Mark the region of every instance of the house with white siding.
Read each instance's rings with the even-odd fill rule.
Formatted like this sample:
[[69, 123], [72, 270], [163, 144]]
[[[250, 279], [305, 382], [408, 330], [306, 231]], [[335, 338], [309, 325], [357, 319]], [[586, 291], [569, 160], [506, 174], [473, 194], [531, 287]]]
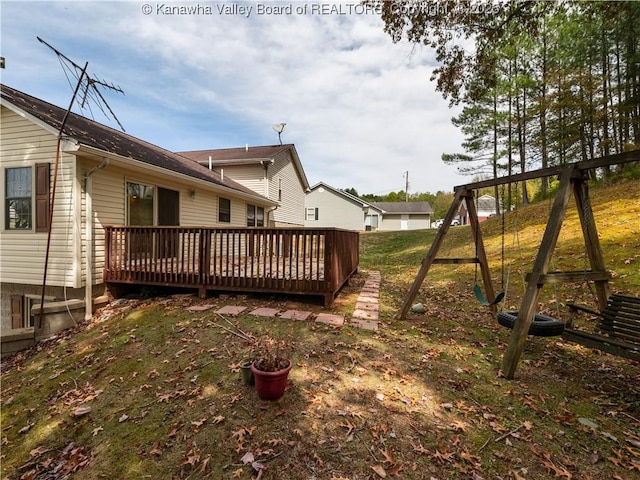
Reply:
[[305, 215], [304, 226], [309, 227], [331, 227], [359, 231], [377, 230], [381, 227], [383, 211], [363, 200], [342, 190], [337, 189], [323, 182], [319, 182], [310, 189], [305, 198]]
[[[495, 197], [485, 194], [473, 199], [476, 207], [478, 219], [479, 222], [483, 222], [492, 216], [496, 215], [496, 201]], [[459, 211], [460, 224], [464, 225], [468, 224], [468, 213], [465, 202], [462, 202]], [[498, 202], [502, 208], [502, 199]]]
[[224, 178], [229, 178], [277, 203], [277, 208], [273, 210], [270, 219], [269, 226], [301, 226], [305, 225], [304, 214], [305, 195], [309, 188], [309, 184], [294, 144], [260, 146], [190, 151], [178, 153], [217, 173]]
[[374, 202], [373, 205], [382, 211], [382, 224], [380, 230], [394, 231], [397, 230], [407, 230], [426, 229], [431, 228], [431, 222], [434, 211], [428, 202]]
[[[145, 225], [214, 226], [243, 227], [270, 222], [279, 203], [225, 175], [174, 153], [71, 112], [60, 136], [64, 109], [6, 86], [1, 85], [0, 158], [0, 194], [3, 204], [0, 214], [0, 332], [34, 325], [30, 306], [40, 303], [49, 229], [51, 236], [45, 295], [45, 301], [81, 301], [87, 316], [91, 316], [94, 299], [104, 293], [105, 243], [104, 227], [110, 225]], [[293, 222], [302, 216], [303, 186], [296, 186], [295, 195], [300, 198], [298, 212], [289, 213]], [[286, 186], [269, 184], [269, 196], [273, 198], [272, 190], [282, 188], [284, 197]], [[294, 155], [290, 149], [283, 149], [283, 156]]]

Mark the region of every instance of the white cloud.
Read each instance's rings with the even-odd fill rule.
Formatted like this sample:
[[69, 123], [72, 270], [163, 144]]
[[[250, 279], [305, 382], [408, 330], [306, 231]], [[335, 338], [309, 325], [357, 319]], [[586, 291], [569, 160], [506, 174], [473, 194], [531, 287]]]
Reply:
[[[125, 88], [125, 98], [107, 97], [130, 133], [164, 147], [177, 150], [277, 143], [277, 135], [271, 129], [272, 123], [287, 122], [282, 141], [296, 145], [311, 184], [322, 180], [338, 188], [354, 187], [362, 193], [404, 189], [403, 173], [409, 170], [411, 191], [451, 190], [453, 186], [467, 181], [439, 160], [442, 153], [460, 151], [461, 134], [449, 123], [453, 113], [429, 80], [434, 63], [431, 51], [405, 44], [393, 44], [383, 30], [382, 20], [372, 15], [330, 16], [326, 15], [242, 16], [230, 15], [168, 16], [156, 14], [157, 3], [151, 15], [142, 15], [139, 2], [42, 4], [39, 11], [24, 2], [3, 4], [2, 30], [3, 52], [10, 70], [3, 74], [3, 82], [63, 106], [70, 92], [60, 90], [63, 83], [50, 80], [62, 76], [62, 70], [51, 61], [53, 56], [35, 41], [35, 35], [55, 38], [55, 46], [78, 61], [90, 61], [90, 71]], [[37, 69], [27, 58], [21, 58], [18, 48], [31, 52], [46, 63], [46, 75], [32, 78]], [[58, 92], [42, 95], [54, 84]], [[222, 3], [202, 2], [213, 7]]]

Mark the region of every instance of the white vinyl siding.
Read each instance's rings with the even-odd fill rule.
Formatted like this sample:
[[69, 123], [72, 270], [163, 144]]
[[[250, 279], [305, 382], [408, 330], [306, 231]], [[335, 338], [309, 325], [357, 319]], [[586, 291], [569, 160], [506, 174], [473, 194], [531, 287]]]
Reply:
[[[47, 278], [47, 285], [74, 287], [75, 279], [74, 272], [78, 267], [75, 263], [76, 257], [73, 253], [78, 247], [78, 238], [72, 234], [74, 217], [71, 213], [75, 179], [75, 164], [73, 156], [61, 154], [57, 182]], [[16, 114], [3, 106], [1, 116], [0, 161], [0, 181], [1, 197], [5, 199], [5, 168], [30, 167], [34, 170], [36, 163], [51, 163], [50, 181], [53, 182], [53, 166], [56, 155], [56, 137], [50, 132]], [[32, 285], [42, 285], [47, 241], [47, 232], [36, 232], [34, 228], [27, 230], [5, 230], [4, 205], [2, 206], [0, 224], [0, 276], [2, 282]]]
[[264, 174], [265, 176], [264, 168], [260, 163], [255, 165], [246, 165], [232, 166], [216, 167], [217, 171], [222, 173], [226, 177], [232, 178], [236, 182], [244, 186], [261, 195], [266, 196], [267, 194], [265, 186]]
[[274, 164], [268, 167], [269, 183], [269, 198], [278, 202], [279, 192], [281, 192], [281, 198], [280, 205], [273, 214], [276, 226], [297, 225], [301, 226], [305, 224], [305, 216], [304, 212], [305, 200], [305, 192], [300, 178], [295, 167], [289, 151], [285, 151], [277, 156], [274, 160]]
[[318, 209], [318, 221], [307, 215], [305, 222], [305, 226], [312, 227], [332, 227], [360, 231], [364, 230], [365, 224], [365, 214], [362, 205], [358, 204], [343, 196], [327, 188], [320, 187], [315, 189], [307, 194], [305, 199], [306, 209]]
[[[406, 229], [411, 230], [422, 229], [426, 229], [430, 228], [430, 215], [426, 214], [406, 214], [408, 218], [405, 218], [406, 224]], [[384, 214], [383, 220], [380, 224], [379, 230], [396, 231], [403, 229], [403, 214]]]

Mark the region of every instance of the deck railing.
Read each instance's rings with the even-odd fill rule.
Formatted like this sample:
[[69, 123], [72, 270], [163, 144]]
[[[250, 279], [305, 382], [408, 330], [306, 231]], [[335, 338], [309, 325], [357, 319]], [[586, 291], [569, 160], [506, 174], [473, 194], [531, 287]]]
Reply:
[[337, 292], [358, 268], [359, 254], [358, 232], [330, 228], [318, 229], [296, 228], [234, 228], [106, 226], [105, 231], [106, 257], [104, 279], [106, 283], [128, 283], [188, 287], [195, 287], [201, 290], [221, 290], [287, 293], [324, 296], [325, 303], [330, 303]]

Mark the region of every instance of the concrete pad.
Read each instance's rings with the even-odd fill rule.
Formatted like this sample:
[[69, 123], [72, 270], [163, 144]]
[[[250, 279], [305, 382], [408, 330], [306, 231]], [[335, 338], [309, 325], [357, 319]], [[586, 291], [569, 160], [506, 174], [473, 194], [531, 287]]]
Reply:
[[344, 317], [340, 315], [331, 314], [325, 313], [319, 313], [315, 320], [317, 322], [335, 326], [340, 326], [344, 325]]
[[377, 331], [378, 329], [378, 322], [374, 321], [362, 320], [356, 319], [352, 319], [350, 322], [350, 326], [358, 328], [361, 328], [369, 330]]
[[248, 307], [240, 306], [236, 306], [228, 305], [221, 308], [214, 313], [222, 314], [226, 314], [229, 315], [236, 316], [243, 312]]
[[200, 312], [208, 310], [214, 307], [216, 305], [210, 304], [206, 304], [208, 305], [197, 305], [186, 308], [186, 311], [191, 312]]
[[357, 301], [355, 306], [356, 310], [363, 310], [371, 312], [379, 312], [379, 305], [376, 301], [376, 303], [369, 303], [361, 302]]
[[279, 312], [279, 310], [277, 309], [265, 307], [260, 307], [250, 312], [250, 315], [265, 317], [276, 317]]
[[355, 319], [366, 320], [377, 320], [379, 317], [378, 312], [373, 312], [362, 310], [356, 309], [353, 313], [352, 317]]
[[312, 312], [308, 311], [292, 310], [288, 310], [280, 314], [280, 318], [286, 319], [299, 320], [305, 320], [310, 316]]

